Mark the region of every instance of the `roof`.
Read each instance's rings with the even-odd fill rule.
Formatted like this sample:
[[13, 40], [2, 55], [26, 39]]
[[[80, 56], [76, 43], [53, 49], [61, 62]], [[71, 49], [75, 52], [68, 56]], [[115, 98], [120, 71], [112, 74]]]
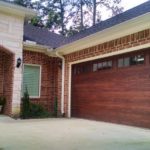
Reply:
[[28, 24], [25, 24], [24, 27], [24, 35], [23, 40], [25, 41], [29, 40], [27, 41], [33, 41], [37, 43], [38, 44], [48, 46], [52, 48], [55, 48], [61, 46], [65, 39], [66, 40], [67, 38], [61, 35], [51, 32], [47, 29], [46, 28], [36, 27], [32, 25]]
[[0, 11], [9, 13], [14, 14], [20, 16], [22, 16], [28, 19], [28, 18], [32, 18], [32, 17], [36, 16], [37, 13], [33, 10], [19, 5], [13, 4], [12, 2], [8, 2], [6, 1], [0, 0]]
[[66, 38], [63, 36], [50, 32], [46, 29], [45, 29], [34, 27], [30, 25], [25, 25], [24, 32], [24, 40], [32, 40], [38, 43], [39, 44], [48, 45], [46, 46], [51, 46], [54, 48], [56, 48], [73, 42], [91, 35], [104, 30], [106, 29], [122, 23], [135, 18], [139, 16], [143, 15], [150, 12], [150, 0], [142, 4], [124, 12], [111, 18], [101, 22], [87, 29], [83, 30], [75, 35], [68, 38]]

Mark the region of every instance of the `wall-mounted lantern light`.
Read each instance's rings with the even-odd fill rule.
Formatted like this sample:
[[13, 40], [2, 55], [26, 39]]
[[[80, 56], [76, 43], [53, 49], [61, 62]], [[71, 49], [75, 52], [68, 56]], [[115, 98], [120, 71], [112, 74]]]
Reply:
[[19, 68], [22, 62], [21, 58], [18, 58], [17, 61], [16, 67]]

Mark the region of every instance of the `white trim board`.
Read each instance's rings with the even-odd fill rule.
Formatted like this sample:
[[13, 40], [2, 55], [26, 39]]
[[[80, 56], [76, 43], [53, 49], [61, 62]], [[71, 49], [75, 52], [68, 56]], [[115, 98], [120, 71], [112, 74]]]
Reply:
[[80, 60], [79, 60], [72, 62], [69, 63], [69, 77], [68, 81], [69, 79], [68, 83], [69, 81], [68, 86], [68, 114], [67, 114], [70, 119], [71, 115], [71, 86], [72, 82], [71, 84], [72, 77], [71, 79], [72, 71], [72, 66], [73, 64], [77, 64], [83, 62], [85, 62], [98, 59], [103, 58], [109, 57], [122, 54], [135, 51], [139, 51], [150, 47], [150, 43], [149, 43], [142, 45], [138, 46], [125, 49], [118, 51], [113, 52], [106, 54], [96, 56], [87, 58]]

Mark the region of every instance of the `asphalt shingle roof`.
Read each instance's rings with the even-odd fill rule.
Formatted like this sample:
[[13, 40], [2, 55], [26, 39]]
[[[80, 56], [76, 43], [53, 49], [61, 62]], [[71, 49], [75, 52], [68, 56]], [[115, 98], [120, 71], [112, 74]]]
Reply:
[[37, 43], [49, 46], [51, 46], [54, 48], [67, 44], [71, 43], [75, 41], [83, 38], [93, 34], [95, 33], [111, 27], [129, 20], [150, 12], [150, 0], [148, 0], [148, 1], [138, 6], [124, 12], [116, 16], [101, 22], [95, 25], [76, 34], [75, 35], [68, 38], [66, 38], [60, 35], [58, 35], [54, 33], [49, 32], [47, 29], [43, 29], [31, 26], [32, 25], [25, 25], [24, 30], [24, 39], [27, 40], [25, 39], [36, 41]]
[[24, 27], [24, 33], [23, 40], [25, 41], [27, 40], [37, 42], [35, 43], [39, 44], [52, 47], [53, 48], [59, 47], [61, 44], [62, 46], [62, 44], [66, 38], [66, 37], [63, 36], [49, 31], [48, 29], [44, 28], [36, 27], [29, 24], [25, 24]]

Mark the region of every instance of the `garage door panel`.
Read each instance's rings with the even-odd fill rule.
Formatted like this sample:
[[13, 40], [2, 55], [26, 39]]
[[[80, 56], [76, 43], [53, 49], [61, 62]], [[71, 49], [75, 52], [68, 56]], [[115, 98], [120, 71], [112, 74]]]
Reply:
[[[105, 112], [106, 114], [115, 112], [119, 115], [119, 113], [132, 113], [138, 115], [147, 115], [149, 118], [150, 114], [150, 110], [149, 107], [134, 106], [124, 105], [126, 106], [118, 105], [104, 105], [98, 104], [100, 105], [90, 105], [91, 109], [89, 109], [89, 105], [83, 106], [85, 107], [79, 107], [81, 108], [77, 107], [80, 105], [76, 105], [77, 108], [75, 109], [71, 109], [73, 110], [77, 111], [75, 112], [81, 111], [79, 112], [87, 110], [88, 111], [91, 113], [96, 112], [97, 115], [100, 112]], [[128, 110], [127, 108], [128, 106]]]
[[[138, 92], [137, 94], [137, 91], [131, 92], [132, 91], [128, 92], [124, 91], [126, 92], [108, 92], [110, 93], [104, 92], [95, 93], [90, 93], [90, 96], [87, 98], [88, 91], [87, 93], [80, 92], [82, 93], [78, 92], [77, 93], [74, 97], [72, 95], [72, 99], [74, 99], [74, 101], [71, 102], [73, 102], [75, 101], [75, 103], [78, 102], [82, 104], [87, 103], [85, 102], [92, 103], [107, 103], [105, 104], [112, 103], [121, 103], [122, 105], [126, 104], [145, 105], [150, 105], [150, 92]], [[136, 100], [136, 104], [135, 102]]]
[[86, 110], [84, 111], [80, 111], [80, 113], [78, 114], [80, 118], [84, 118], [98, 120], [109, 122], [118, 123], [123, 123], [127, 124], [126, 123], [130, 125], [133, 125], [134, 123], [138, 124], [136, 123], [140, 124], [144, 121], [145, 122], [150, 123], [148, 116], [147, 118], [143, 118], [143, 115], [139, 115], [131, 113], [126, 113], [126, 114], [123, 112], [117, 113], [119, 112], [108, 112], [107, 110], [99, 112], [100, 111], [96, 112], [95, 111], [91, 112], [88, 110]]
[[121, 99], [122, 100], [111, 100], [111, 101], [109, 100], [105, 101], [107, 100], [101, 101], [102, 100], [96, 101], [97, 100], [93, 101], [94, 100], [88, 101], [87, 99], [85, 100], [80, 100], [82, 101], [77, 100], [75, 104], [74, 102], [74, 106], [72, 110], [74, 110], [76, 112], [81, 109], [81, 110], [85, 111], [86, 108], [91, 113], [93, 111], [99, 112], [97, 111], [104, 111], [106, 110], [110, 112], [110, 113], [116, 111], [119, 113], [119, 112], [123, 112], [138, 113], [148, 115], [150, 116], [150, 101], [148, 100], [144, 100], [146, 101], [139, 100], [139, 102], [136, 101], [136, 104], [134, 100], [125, 100], [125, 101]]
[[[149, 67], [145, 66], [145, 68], [140, 68], [143, 66], [141, 65], [142, 66], [137, 66], [129, 68], [121, 68], [113, 70], [112, 69], [108, 71], [107, 70], [96, 72], [80, 74], [76, 76], [74, 76], [74, 81], [77, 81], [75, 82], [80, 83], [82, 80], [82, 83], [87, 83], [87, 79], [89, 83], [90, 81], [91, 83], [95, 81], [100, 80], [100, 78], [101, 76], [101, 80], [108, 82], [106, 81], [108, 81], [108, 77], [110, 78], [111, 76], [111, 80], [116, 81], [118, 81], [118, 79], [123, 79], [121, 78], [133, 80], [140, 78], [149, 78], [149, 74], [147, 73], [150, 73]], [[136, 76], [134, 75], [136, 72]], [[116, 73], [117, 71], [117, 75]], [[127, 73], [124, 73], [125, 72]]]
[[[82, 111], [82, 112], [86, 110], [89, 111], [93, 111], [97, 113], [100, 111], [109, 111], [109, 113], [115, 112], [119, 113], [120, 112], [129, 113], [127, 112], [136, 114], [147, 115], [149, 118], [150, 114], [150, 111], [149, 106], [145, 107], [147, 106], [142, 107], [144, 106], [141, 107], [137, 105], [133, 106], [127, 105], [123, 106], [119, 105], [113, 105], [115, 104], [111, 105], [102, 105], [98, 104], [100, 105], [93, 105], [89, 106], [89, 105], [81, 107], [81, 105], [75, 105], [76, 108], [73, 108], [71, 109], [73, 114], [74, 111], [74, 113], [78, 113], [78, 111]], [[92, 107], [90, 110], [89, 107]], [[92, 113], [94, 112], [89, 112]]]
[[[146, 81], [149, 81], [150, 79], [150, 74], [148, 78], [136, 78], [138, 79], [134, 78], [133, 80], [129, 79], [125, 79], [123, 78], [122, 80], [118, 78], [115, 82], [111, 79], [110, 79], [106, 81], [102, 81], [101, 77], [99, 75], [99, 80], [93, 81], [94, 82], [89, 82], [89, 79], [88, 82], [86, 81], [88, 83], [83, 83], [81, 80], [80, 83], [78, 83], [74, 81], [75, 85], [73, 87], [74, 92], [78, 91], [79, 88], [82, 92], [91, 92], [96, 90], [96, 92], [103, 91], [125, 91], [123, 90], [129, 91], [129, 82], [130, 84], [130, 91], [147, 91], [145, 90], [149, 91], [150, 85], [150, 83]], [[92, 84], [92, 87], [90, 87], [90, 84]], [[100, 86], [104, 88], [99, 88]], [[117, 83], [117, 87], [116, 85]]]
[[143, 115], [138, 115], [130, 113], [119, 113], [119, 115], [115, 112], [109, 113], [109, 114], [108, 116], [108, 112], [101, 112], [95, 113], [91, 113], [87, 110], [82, 113], [80, 112], [78, 115], [79, 118], [83, 118], [95, 120], [99, 120], [107, 122], [117, 123], [121, 124], [132, 125], [136, 126], [145, 127], [149, 128], [149, 117], [147, 116], [143, 117]]
[[[141, 102], [136, 103], [133, 101], [125, 100], [127, 101], [120, 100], [120, 101], [118, 100], [114, 101], [116, 100], [106, 101], [108, 102], [104, 101], [103, 102], [101, 101], [93, 101], [81, 100], [81, 102], [77, 101], [77, 102], [72, 104], [74, 107], [71, 109], [74, 110], [76, 112], [80, 109], [86, 110], [84, 109], [86, 109], [90, 111], [103, 111], [106, 109], [109, 109], [109, 113], [111, 111], [118, 111], [123, 112], [121, 111], [135, 113], [137, 112], [138, 113], [145, 114], [147, 115], [150, 111], [150, 102], [145, 101], [145, 102], [139, 101]], [[93, 107], [93, 110], [92, 109]]]

